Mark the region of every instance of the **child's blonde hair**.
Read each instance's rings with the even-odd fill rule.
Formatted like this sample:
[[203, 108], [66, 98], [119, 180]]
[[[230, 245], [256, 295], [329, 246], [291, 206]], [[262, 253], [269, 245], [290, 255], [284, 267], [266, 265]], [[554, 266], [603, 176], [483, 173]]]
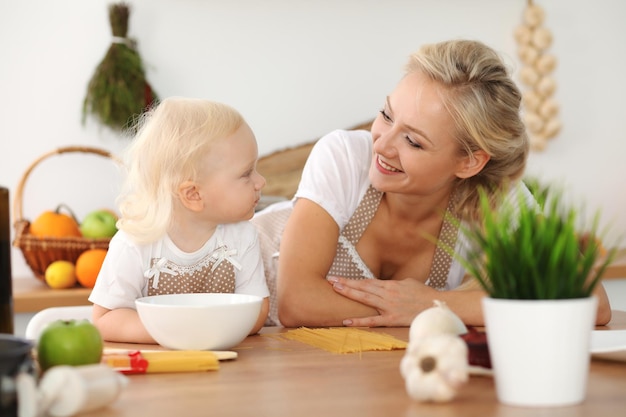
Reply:
[[157, 106], [143, 114], [139, 119], [137, 125], [137, 133], [126, 153], [125, 160], [128, 171], [126, 179], [117, 201], [121, 216], [117, 226], [138, 243], [149, 243], [157, 240], [166, 234], [172, 217], [173, 204], [179, 185], [185, 181], [197, 179], [203, 159], [217, 140], [229, 136], [245, 123], [240, 113], [231, 107], [224, 104], [201, 99], [171, 97], [164, 99]]

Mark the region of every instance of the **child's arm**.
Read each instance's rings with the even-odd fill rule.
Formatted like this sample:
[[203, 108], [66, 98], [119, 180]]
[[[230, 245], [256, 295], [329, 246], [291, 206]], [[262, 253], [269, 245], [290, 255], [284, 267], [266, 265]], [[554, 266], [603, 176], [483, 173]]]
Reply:
[[264, 325], [268, 315], [269, 311], [269, 297], [267, 297], [263, 299], [261, 309], [256, 323], [254, 327], [249, 334], [252, 335], [257, 333]]
[[140, 343], [153, 344], [157, 343], [149, 334], [143, 325], [138, 315], [137, 311], [129, 308], [122, 308], [110, 310], [94, 303], [93, 308], [92, 320], [94, 324], [100, 331], [103, 340], [113, 342]]

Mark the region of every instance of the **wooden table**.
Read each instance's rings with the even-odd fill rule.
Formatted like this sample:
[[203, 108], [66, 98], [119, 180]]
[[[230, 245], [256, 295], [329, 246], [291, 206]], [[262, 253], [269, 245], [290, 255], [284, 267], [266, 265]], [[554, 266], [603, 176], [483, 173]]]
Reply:
[[[509, 417], [540, 416], [623, 416], [626, 409], [626, 363], [595, 360], [591, 363], [587, 398], [581, 405], [552, 408], [521, 408], [502, 405], [497, 401], [493, 379], [488, 376], [472, 376], [452, 402], [442, 404], [420, 403], [411, 400], [406, 393], [403, 379], [399, 372], [399, 363], [405, 351], [368, 352], [349, 354], [333, 354], [299, 342], [280, 339], [276, 335], [286, 330], [281, 328], [264, 328], [261, 334], [249, 337], [235, 349], [240, 356], [235, 360], [222, 362], [219, 371], [190, 373], [131, 375], [129, 384], [116, 402], [103, 409], [84, 415], [89, 417], [116, 416], [186, 416], [257, 416], [288, 417], [411, 416], [498, 416]], [[626, 329], [626, 312], [616, 312], [608, 328]], [[408, 337], [408, 328], [381, 328], [371, 330], [388, 333], [404, 340]], [[110, 344], [115, 347], [139, 347], [135, 345]]]
[[626, 248], [621, 248], [623, 249], [618, 250], [615, 257], [613, 261], [607, 268], [603, 275], [603, 279], [626, 278]]

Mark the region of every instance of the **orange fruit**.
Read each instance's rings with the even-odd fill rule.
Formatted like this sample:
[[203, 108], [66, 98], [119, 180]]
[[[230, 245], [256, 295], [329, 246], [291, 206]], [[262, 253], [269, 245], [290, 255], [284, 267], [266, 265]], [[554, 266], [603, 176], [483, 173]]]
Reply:
[[81, 253], [77, 259], [75, 265], [75, 272], [77, 280], [82, 287], [93, 288], [105, 257], [108, 251], [104, 249], [90, 249]]
[[[46, 211], [36, 218], [30, 225], [30, 233], [39, 237], [81, 237], [82, 235], [77, 221], [67, 206], [62, 204], [57, 207], [55, 211]], [[66, 208], [70, 213], [69, 215], [60, 212], [61, 208]]]

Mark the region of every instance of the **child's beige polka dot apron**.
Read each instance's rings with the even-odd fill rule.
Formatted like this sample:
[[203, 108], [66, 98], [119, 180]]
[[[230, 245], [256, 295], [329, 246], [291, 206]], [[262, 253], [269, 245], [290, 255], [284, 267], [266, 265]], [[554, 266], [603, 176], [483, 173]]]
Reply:
[[145, 271], [144, 275], [148, 280], [148, 295], [191, 293], [235, 293], [235, 268], [240, 269], [241, 265], [232, 257], [236, 254], [236, 249], [229, 249], [219, 241], [218, 248], [192, 265], [178, 265], [162, 257], [156, 257], [151, 260], [150, 268]]

